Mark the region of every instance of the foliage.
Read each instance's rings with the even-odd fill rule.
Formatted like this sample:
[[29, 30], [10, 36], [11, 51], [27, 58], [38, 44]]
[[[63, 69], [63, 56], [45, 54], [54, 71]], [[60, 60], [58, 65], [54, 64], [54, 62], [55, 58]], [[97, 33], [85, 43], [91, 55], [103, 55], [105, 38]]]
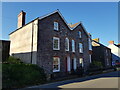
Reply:
[[97, 61], [93, 61], [90, 65], [90, 68], [103, 68], [103, 66], [101, 62]]
[[12, 56], [8, 56], [10, 57], [3, 63], [9, 63], [13, 64], [20, 63], [24, 63], [18, 58], [16, 58]]
[[39, 84], [44, 83], [46, 80], [46, 76], [43, 69], [36, 65], [30, 64], [22, 64], [24, 63], [20, 64], [21, 63], [17, 64], [19, 63], [15, 64], [2, 64], [2, 68], [3, 70], [2, 69], [3, 78], [2, 76], [3, 81], [2, 79], [3, 85], [2, 83], [4, 89], [5, 88], [13, 88], [20, 87], [28, 85]]

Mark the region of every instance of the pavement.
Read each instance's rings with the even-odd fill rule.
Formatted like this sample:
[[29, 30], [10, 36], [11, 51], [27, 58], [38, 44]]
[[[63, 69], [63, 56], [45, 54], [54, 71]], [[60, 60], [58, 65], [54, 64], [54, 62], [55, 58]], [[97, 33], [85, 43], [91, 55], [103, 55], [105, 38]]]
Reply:
[[23, 89], [34, 89], [32, 88], [37, 89], [45, 89], [54, 88], [58, 89], [71, 88], [107, 88], [104, 90], [107, 90], [108, 87], [109, 89], [110, 90], [110, 88], [113, 90], [113, 89], [116, 90], [118, 90], [114, 88], [120, 88], [120, 71], [114, 71], [116, 72], [111, 72], [97, 75], [89, 76], [81, 78], [74, 79], [62, 81], [52, 83], [41, 85], [33, 86], [25, 88]]

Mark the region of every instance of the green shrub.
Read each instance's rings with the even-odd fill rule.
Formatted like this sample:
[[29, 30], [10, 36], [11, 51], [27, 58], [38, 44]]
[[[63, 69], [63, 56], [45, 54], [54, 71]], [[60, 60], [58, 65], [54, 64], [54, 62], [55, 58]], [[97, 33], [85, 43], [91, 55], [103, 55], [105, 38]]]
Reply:
[[2, 70], [3, 78], [2, 76], [3, 80], [3, 85], [2, 83], [3, 88], [14, 88], [21, 87], [29, 85], [40, 84], [44, 83], [46, 80], [46, 76], [43, 69], [36, 65], [30, 64], [3, 64], [2, 66], [3, 72]]
[[101, 62], [99, 61], [94, 61], [90, 64], [90, 68], [103, 68], [103, 66]]
[[10, 57], [3, 63], [9, 63], [13, 64], [20, 63], [24, 63], [18, 58], [16, 58], [12, 56], [8, 56]]

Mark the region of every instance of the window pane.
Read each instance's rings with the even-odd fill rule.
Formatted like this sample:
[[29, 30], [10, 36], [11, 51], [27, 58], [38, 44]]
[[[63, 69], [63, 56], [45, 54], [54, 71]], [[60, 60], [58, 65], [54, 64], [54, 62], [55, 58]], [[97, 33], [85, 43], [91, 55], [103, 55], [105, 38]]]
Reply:
[[60, 58], [58, 57], [53, 57], [53, 72], [59, 71], [60, 69]]
[[79, 34], [79, 38], [81, 38], [81, 31], [79, 31], [78, 34]]
[[75, 52], [75, 42], [76, 41], [72, 40], [72, 52]]
[[53, 50], [59, 50], [60, 49], [59, 46], [59, 38], [55, 37], [53, 37]]
[[69, 39], [67, 37], [65, 40], [65, 50], [68, 51], [69, 51]]
[[54, 30], [58, 30], [58, 22], [54, 22]]

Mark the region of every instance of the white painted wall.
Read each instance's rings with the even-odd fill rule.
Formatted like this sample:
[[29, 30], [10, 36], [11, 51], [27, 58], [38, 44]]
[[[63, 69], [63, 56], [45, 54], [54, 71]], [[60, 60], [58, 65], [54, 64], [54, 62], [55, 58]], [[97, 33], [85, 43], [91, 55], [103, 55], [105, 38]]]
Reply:
[[120, 51], [120, 48], [119, 48], [113, 44], [109, 44], [108, 47], [109, 48], [110, 48], [112, 53], [119, 57], [120, 57], [120, 53], [119, 55]]

